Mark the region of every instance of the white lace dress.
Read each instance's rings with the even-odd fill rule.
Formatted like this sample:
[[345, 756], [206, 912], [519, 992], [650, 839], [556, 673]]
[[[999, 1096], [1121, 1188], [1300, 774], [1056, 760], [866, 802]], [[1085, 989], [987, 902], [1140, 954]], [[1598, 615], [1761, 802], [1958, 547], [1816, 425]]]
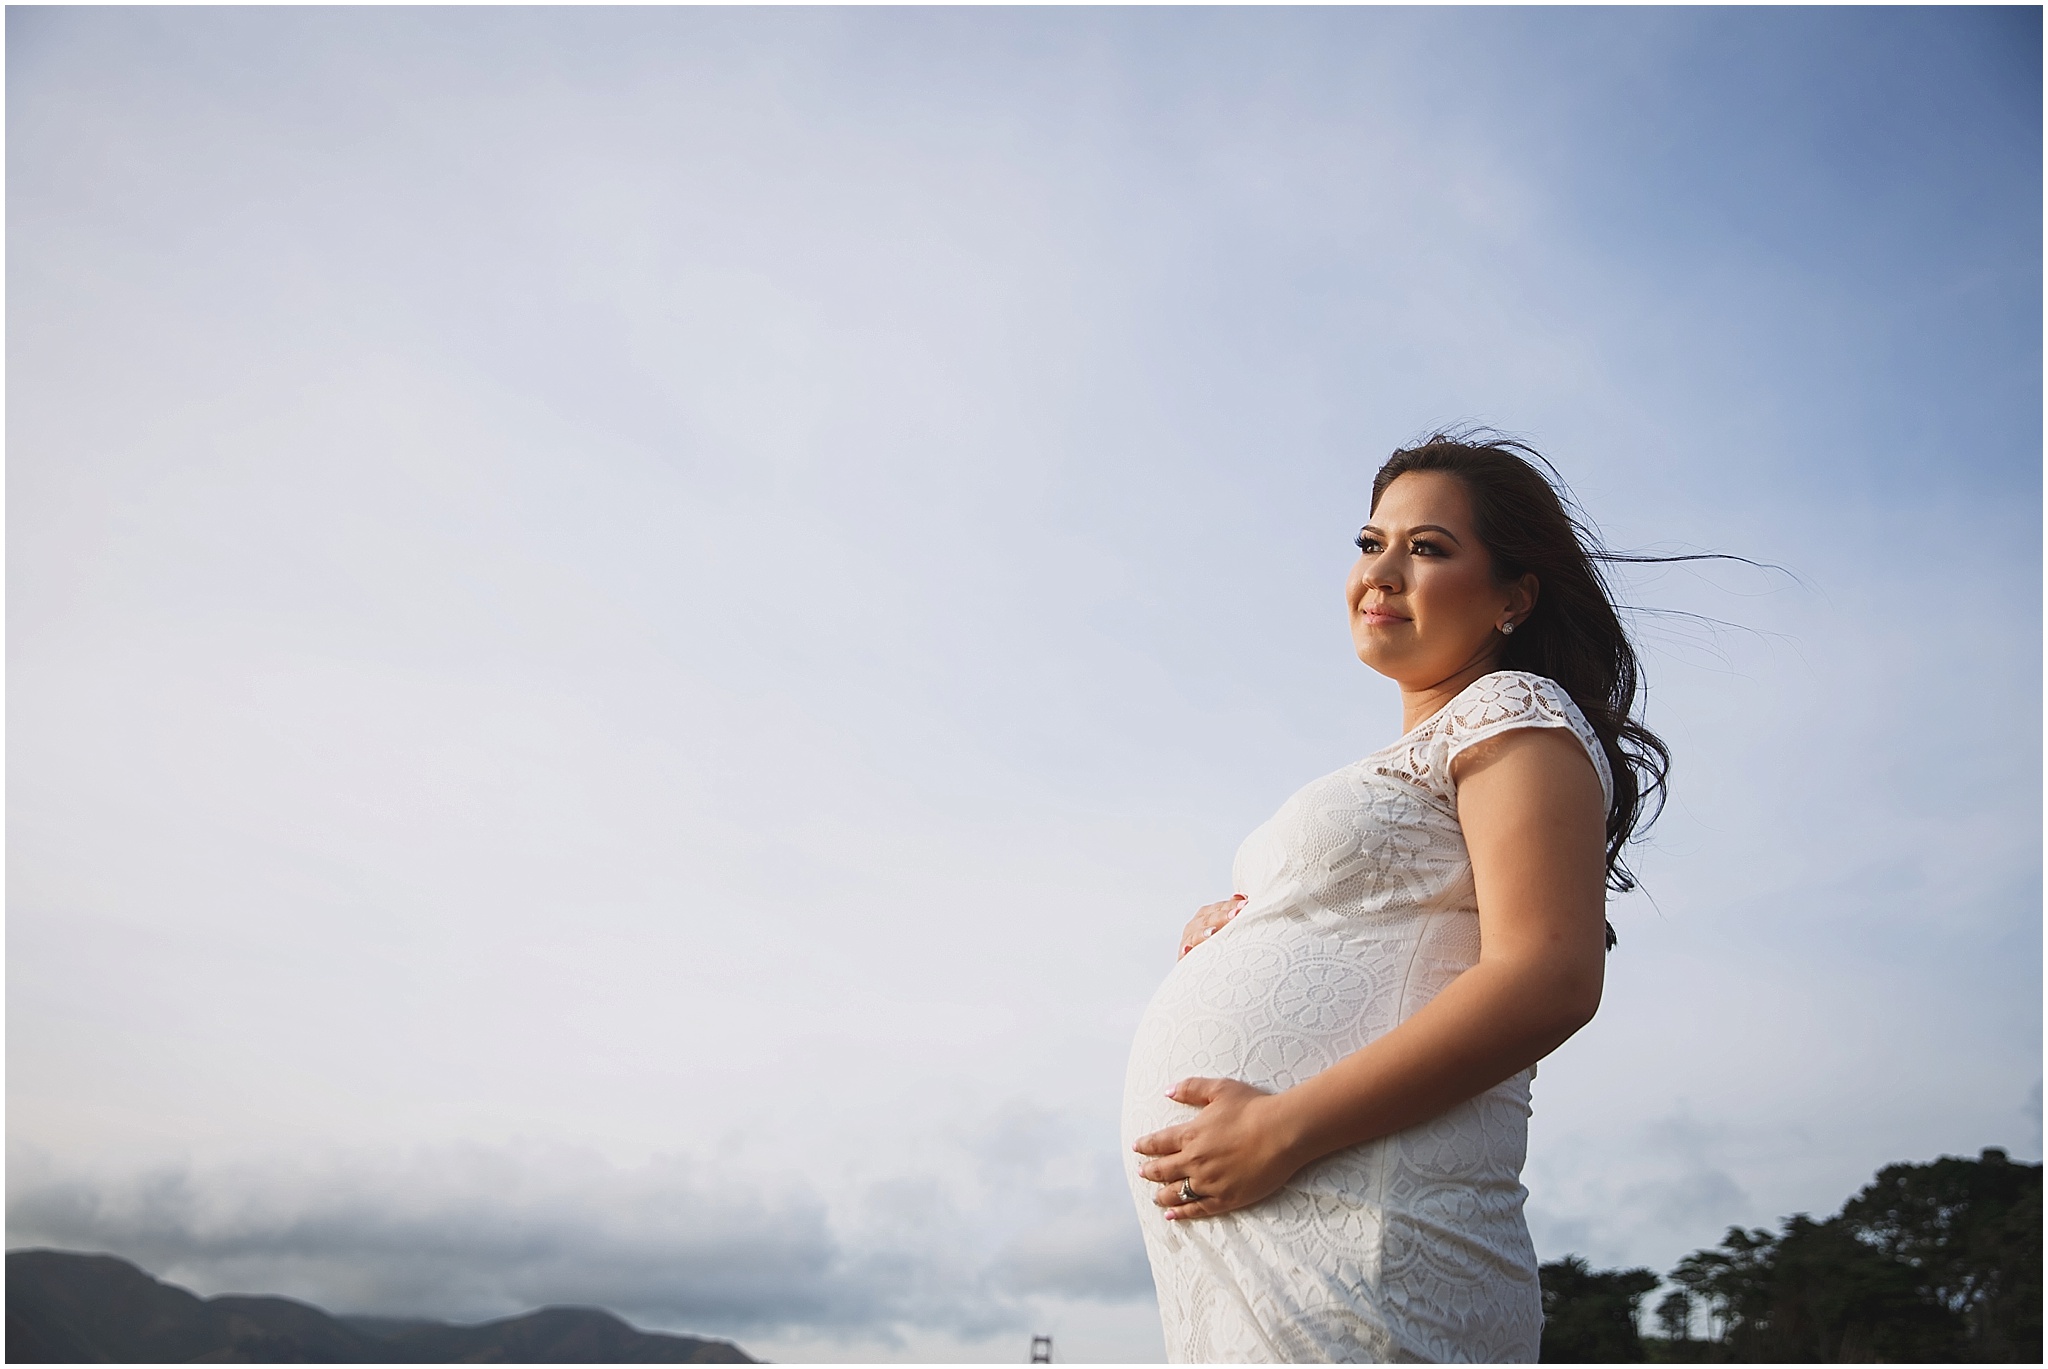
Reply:
[[1210, 1219], [1165, 1222], [1128, 1146], [1139, 1136], [1188, 1119], [1195, 1111], [1162, 1095], [1185, 1076], [1235, 1077], [1276, 1092], [1316, 1073], [1395, 1027], [1477, 960], [1480, 939], [1471, 868], [1458, 819], [1450, 762], [1468, 746], [1516, 727], [1568, 728], [1586, 747], [1611, 802], [1612, 776], [1593, 730], [1559, 685], [1533, 673], [1497, 672], [1480, 679], [1399, 741], [1300, 790], [1242, 844], [1234, 866], [1235, 887], [1249, 899], [1238, 917], [1176, 964], [1146, 1010], [1132, 1050], [1123, 1113], [1125, 1151], [1157, 1288], [1169, 1358], [1177, 1362], [1302, 1362], [1535, 1361], [1542, 1322], [1535, 1254], [1524, 1220], [1522, 1183], [1532, 1069], [1414, 1128], [1332, 1154], [1302, 1169], [1276, 1194], [1253, 1207]]

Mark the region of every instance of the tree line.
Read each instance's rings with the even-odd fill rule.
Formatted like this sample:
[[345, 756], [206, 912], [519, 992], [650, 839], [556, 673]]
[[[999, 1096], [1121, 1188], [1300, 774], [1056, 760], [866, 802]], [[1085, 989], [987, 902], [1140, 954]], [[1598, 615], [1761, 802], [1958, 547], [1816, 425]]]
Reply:
[[[1778, 1230], [1730, 1228], [1720, 1245], [1686, 1255], [1663, 1280], [1647, 1268], [1596, 1271], [1575, 1255], [1540, 1266], [1546, 1320], [1540, 1357], [1547, 1362], [2040, 1362], [2042, 1357], [2042, 1165], [2013, 1162], [2002, 1149], [1986, 1149], [1975, 1161], [1946, 1156], [1926, 1164], [1893, 1164], [1826, 1221], [1795, 1213]], [[1667, 1282], [1672, 1286], [1653, 1305], [1657, 1334], [1643, 1334], [1644, 1301]]]

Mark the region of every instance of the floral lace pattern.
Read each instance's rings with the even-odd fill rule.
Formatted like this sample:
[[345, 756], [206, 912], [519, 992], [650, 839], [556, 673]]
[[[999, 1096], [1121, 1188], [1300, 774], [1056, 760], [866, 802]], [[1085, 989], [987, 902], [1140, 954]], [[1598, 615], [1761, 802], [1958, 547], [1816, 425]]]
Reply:
[[1288, 1088], [1394, 1028], [1478, 959], [1479, 927], [1470, 865], [1459, 823], [1450, 766], [1466, 747], [1519, 727], [1565, 728], [1581, 739], [1611, 801], [1612, 779], [1595, 733], [1559, 685], [1527, 672], [1495, 672], [1475, 682], [1438, 713], [1390, 746], [1302, 788], [1242, 844], [1234, 868], [1235, 887], [1249, 899], [1237, 918], [1176, 964], [1146, 1011], [1132, 1049], [1122, 1118], [1129, 1170], [1157, 1286], [1169, 1358], [1177, 1362], [1344, 1362], [1535, 1361], [1541, 1329], [1540, 1293], [1520, 1186], [1533, 1068], [1417, 1127], [1319, 1159], [1255, 1207], [1196, 1222], [1164, 1222], [1127, 1146], [1139, 1136], [1186, 1119], [1193, 1111], [1162, 1096], [1175, 1081], [1192, 1076], [1234, 1077], [1273, 1090]]

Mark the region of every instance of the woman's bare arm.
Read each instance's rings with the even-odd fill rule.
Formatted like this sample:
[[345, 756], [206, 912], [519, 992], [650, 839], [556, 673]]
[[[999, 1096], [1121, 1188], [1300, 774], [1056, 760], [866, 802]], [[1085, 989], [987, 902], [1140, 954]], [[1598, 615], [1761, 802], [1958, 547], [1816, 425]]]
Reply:
[[[1277, 1189], [1301, 1166], [1330, 1152], [1410, 1127], [1469, 1099], [1543, 1058], [1588, 1021], [1599, 1004], [1604, 968], [1604, 803], [1596, 775], [1578, 739], [1563, 730], [1528, 728], [1507, 733], [1464, 753], [1455, 769], [1460, 819], [1473, 866], [1481, 931], [1480, 959], [1396, 1029], [1291, 1089], [1271, 1095], [1240, 1081], [1196, 1079], [1179, 1083], [1170, 1096], [1203, 1109], [1193, 1120], [1140, 1139], [1135, 1149], [1150, 1157], [1139, 1173], [1165, 1185], [1158, 1199], [1172, 1217], [1207, 1216], [1255, 1203]], [[1180, 1204], [1177, 1187], [1184, 1178], [1203, 1199]]]

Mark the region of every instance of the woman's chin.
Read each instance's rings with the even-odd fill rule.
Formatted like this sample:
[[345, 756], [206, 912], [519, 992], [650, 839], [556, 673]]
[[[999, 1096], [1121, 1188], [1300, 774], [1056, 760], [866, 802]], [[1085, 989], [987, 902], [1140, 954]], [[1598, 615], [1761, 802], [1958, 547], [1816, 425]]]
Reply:
[[1360, 645], [1356, 654], [1362, 663], [1384, 677], [1398, 681], [1400, 676], [1396, 663], [1390, 660], [1385, 652]]
[[1407, 654], [1397, 649], [1384, 630], [1360, 627], [1353, 630], [1354, 649], [1359, 660], [1379, 673], [1388, 674], [1397, 667], [1399, 659]]

